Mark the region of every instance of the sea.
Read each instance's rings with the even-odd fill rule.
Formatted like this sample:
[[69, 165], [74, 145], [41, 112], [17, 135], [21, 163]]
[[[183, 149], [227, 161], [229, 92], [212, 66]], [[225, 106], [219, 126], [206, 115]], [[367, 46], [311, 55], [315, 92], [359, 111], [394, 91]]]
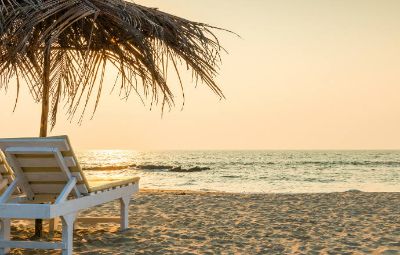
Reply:
[[89, 177], [101, 179], [140, 176], [140, 187], [145, 189], [215, 191], [241, 193], [317, 193], [340, 192], [357, 190], [367, 192], [400, 192], [400, 151], [148, 151], [112, 150], [87, 150], [76, 154]]

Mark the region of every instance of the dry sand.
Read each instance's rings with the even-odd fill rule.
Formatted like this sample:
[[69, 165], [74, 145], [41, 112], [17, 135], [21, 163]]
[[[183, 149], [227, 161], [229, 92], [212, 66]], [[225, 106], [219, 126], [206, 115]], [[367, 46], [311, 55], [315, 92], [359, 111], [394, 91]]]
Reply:
[[[168, 192], [156, 191], [145, 191], [135, 196], [130, 209], [130, 230], [118, 232], [118, 226], [113, 224], [85, 225], [78, 225], [75, 234], [74, 246], [76, 254], [284, 254], [376, 254], [389, 255], [400, 254], [400, 193], [370, 193], [354, 192], [323, 194], [244, 194], [202, 193], [179, 191]], [[89, 212], [88, 216], [118, 215], [118, 203], [109, 203]], [[13, 236], [21, 238], [32, 234], [33, 228], [27, 228], [23, 222], [16, 222], [12, 230]], [[61, 254], [58, 252], [53, 252], [13, 250], [11, 254]], [[57, 232], [56, 239], [61, 236]]]

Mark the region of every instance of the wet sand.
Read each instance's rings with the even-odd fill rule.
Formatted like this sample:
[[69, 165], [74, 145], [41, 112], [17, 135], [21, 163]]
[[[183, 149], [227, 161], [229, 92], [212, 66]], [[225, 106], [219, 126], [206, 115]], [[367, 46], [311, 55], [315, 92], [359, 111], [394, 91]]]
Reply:
[[[134, 197], [130, 209], [130, 229], [121, 233], [116, 224], [77, 225], [74, 238], [75, 254], [226, 254], [351, 254], [396, 255], [400, 254], [400, 193], [369, 193], [355, 192], [320, 194], [246, 194], [208, 193], [181, 191], [143, 191]], [[84, 214], [88, 216], [117, 216], [119, 212], [118, 203], [108, 203]], [[33, 233], [32, 227], [28, 228], [25, 222], [15, 222], [11, 232], [14, 237], [23, 238]], [[18, 250], [12, 250], [11, 254], [60, 254], [60, 252], [53, 252]], [[56, 232], [56, 239], [60, 239], [60, 233]]]

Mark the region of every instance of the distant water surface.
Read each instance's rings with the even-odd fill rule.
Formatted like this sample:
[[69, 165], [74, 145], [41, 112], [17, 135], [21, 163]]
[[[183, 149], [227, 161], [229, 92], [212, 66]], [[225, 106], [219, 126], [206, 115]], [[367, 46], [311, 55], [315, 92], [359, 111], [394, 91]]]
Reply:
[[[93, 176], [101, 178], [109, 178], [115, 176], [141, 176], [140, 188], [161, 189], [176, 189], [206, 191], [216, 191], [258, 193], [286, 193], [331, 192], [353, 190], [357, 190], [373, 192], [400, 192], [400, 151], [172, 151], [142, 152], [119, 150], [91, 150], [78, 153], [78, 157], [87, 174]], [[172, 172], [167, 169], [162, 169], [163, 166], [180, 166], [185, 169], [196, 167], [206, 167], [211, 169], [200, 172], [182, 173]]]

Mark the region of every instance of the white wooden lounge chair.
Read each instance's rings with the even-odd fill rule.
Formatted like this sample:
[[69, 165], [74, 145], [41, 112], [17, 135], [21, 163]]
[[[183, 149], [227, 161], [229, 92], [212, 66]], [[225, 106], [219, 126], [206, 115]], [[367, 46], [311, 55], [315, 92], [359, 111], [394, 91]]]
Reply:
[[[0, 148], [4, 153], [7, 160], [14, 172], [15, 178], [0, 196], [0, 218], [1, 222], [0, 239], [0, 254], [5, 254], [11, 248], [38, 249], [61, 249], [63, 255], [70, 255], [73, 251], [73, 228], [77, 213], [82, 210], [114, 200], [119, 199], [121, 208], [120, 223], [122, 229], [128, 228], [128, 209], [130, 198], [139, 188], [139, 178], [132, 178], [99, 186], [90, 185], [78, 163], [67, 136], [59, 137], [0, 139]], [[10, 219], [54, 219], [58, 217], [62, 219], [62, 242], [10, 241]], [[17, 198], [11, 196], [19, 186], [25, 196]]]

